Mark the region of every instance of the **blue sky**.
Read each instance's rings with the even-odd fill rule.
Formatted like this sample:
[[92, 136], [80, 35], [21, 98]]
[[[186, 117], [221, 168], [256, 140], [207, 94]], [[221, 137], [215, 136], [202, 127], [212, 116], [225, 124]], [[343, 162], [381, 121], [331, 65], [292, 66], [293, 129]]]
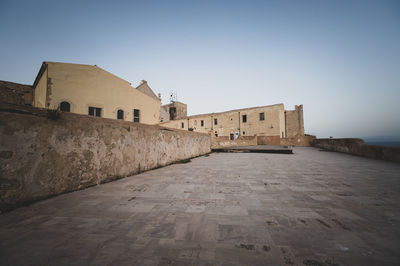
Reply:
[[169, 103], [168, 95], [172, 90], [177, 92], [179, 101], [187, 103], [189, 114], [207, 113], [247, 107], [283, 103], [287, 109], [293, 109], [295, 104], [304, 104], [305, 133], [315, 134], [319, 137], [353, 137], [383, 135], [388, 136], [400, 136], [400, 113], [398, 105], [400, 97], [400, 1], [195, 1], [35, 1], [1, 0], [0, 5], [0, 79], [22, 83], [32, 84], [42, 61], [56, 61], [97, 65], [129, 81], [135, 86], [143, 79], [147, 80], [155, 92], [163, 95], [163, 103]]

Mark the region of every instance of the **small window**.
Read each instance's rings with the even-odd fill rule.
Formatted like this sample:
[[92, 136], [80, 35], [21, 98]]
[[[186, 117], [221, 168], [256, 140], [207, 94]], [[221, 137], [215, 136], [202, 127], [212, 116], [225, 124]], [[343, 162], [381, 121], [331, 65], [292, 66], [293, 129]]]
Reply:
[[134, 117], [133, 121], [136, 122], [140, 122], [140, 110], [138, 109], [134, 109]]
[[89, 109], [88, 114], [92, 116], [101, 117], [101, 114], [102, 108], [93, 107], [89, 107]]
[[124, 111], [120, 109], [117, 111], [117, 119], [122, 120], [124, 119]]
[[70, 112], [70, 103], [69, 103], [65, 101], [64, 101], [60, 103], [60, 110], [64, 112]]
[[247, 122], [247, 115], [242, 115], [242, 122], [245, 123]]
[[201, 125], [203, 128], [204, 124], [204, 120], [201, 120]]
[[245, 135], [245, 131], [243, 131], [243, 135]]
[[230, 135], [230, 140], [234, 140], [234, 134], [232, 132]]
[[263, 112], [261, 113], [259, 113], [259, 120], [261, 121], [265, 120], [265, 113]]
[[181, 126], [183, 129], [184, 127], [184, 123], [182, 121]]
[[214, 125], [218, 125], [218, 119], [216, 118], [214, 118]]

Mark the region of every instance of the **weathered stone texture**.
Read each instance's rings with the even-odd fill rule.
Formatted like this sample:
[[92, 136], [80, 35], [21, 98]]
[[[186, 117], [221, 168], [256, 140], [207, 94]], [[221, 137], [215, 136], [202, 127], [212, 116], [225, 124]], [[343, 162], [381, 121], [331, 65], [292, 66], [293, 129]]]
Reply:
[[217, 148], [230, 147], [235, 146], [233, 147], [244, 146], [248, 146], [257, 145], [257, 136], [242, 136], [236, 139], [232, 140], [230, 140], [230, 138], [226, 136], [216, 137], [213, 135], [211, 135], [211, 148]]
[[313, 136], [307, 136], [301, 135], [297, 135], [291, 138], [284, 138], [280, 140], [280, 145], [290, 146], [307, 147], [311, 146], [312, 141], [317, 137]]
[[[62, 193], [79, 189], [131, 175], [146, 170], [169, 164], [177, 161], [205, 154], [210, 152], [210, 137], [205, 134], [173, 130], [160, 127], [108, 119], [96, 118], [69, 113], [61, 113], [61, 117], [57, 120], [51, 120], [46, 117], [47, 111], [34, 108], [27, 108], [19, 113], [11, 113], [7, 107], [2, 103], [0, 117], [0, 212], [22, 204]], [[21, 114], [24, 112], [32, 114]]]
[[190, 163], [173, 165], [76, 192], [66, 194], [0, 215], [0, 265], [217, 265], [330, 266], [338, 265], [375, 266], [400, 265], [400, 225], [400, 164], [308, 148], [294, 147], [294, 154], [238, 153], [216, 153], [194, 159]]
[[257, 136], [257, 144], [260, 145], [280, 145], [280, 137], [278, 136]]
[[298, 105], [300, 106], [295, 105], [295, 110], [285, 111], [285, 131], [286, 129], [285, 137], [288, 138], [292, 138], [297, 136], [298, 135], [304, 135], [304, 128], [303, 109], [303, 105]]
[[13, 104], [28, 105], [32, 105], [33, 95], [33, 90], [32, 86], [5, 81], [0, 81], [0, 99], [1, 101]]

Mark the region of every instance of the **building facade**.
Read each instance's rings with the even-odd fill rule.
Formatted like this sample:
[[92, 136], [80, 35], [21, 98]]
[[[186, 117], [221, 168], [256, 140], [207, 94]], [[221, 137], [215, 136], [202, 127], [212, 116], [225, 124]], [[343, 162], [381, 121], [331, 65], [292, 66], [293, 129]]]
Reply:
[[33, 85], [34, 94], [33, 97], [33, 106], [43, 108], [59, 108], [64, 111], [107, 118], [118, 119], [149, 124], [158, 124], [160, 120], [160, 111], [161, 101], [154, 93], [145, 80], [136, 88], [126, 81], [96, 66], [89, 65], [49, 62], [44, 61]]
[[210, 134], [214, 137], [229, 137], [229, 140], [234, 140], [243, 137], [248, 137], [257, 136], [257, 144], [274, 144], [279, 145], [281, 139], [290, 138], [297, 136], [304, 136], [303, 113], [303, 105], [295, 106], [295, 110], [285, 111], [283, 103], [274, 105], [248, 108], [234, 110], [218, 113], [195, 115], [160, 123], [161, 126], [178, 129], [206, 133]]

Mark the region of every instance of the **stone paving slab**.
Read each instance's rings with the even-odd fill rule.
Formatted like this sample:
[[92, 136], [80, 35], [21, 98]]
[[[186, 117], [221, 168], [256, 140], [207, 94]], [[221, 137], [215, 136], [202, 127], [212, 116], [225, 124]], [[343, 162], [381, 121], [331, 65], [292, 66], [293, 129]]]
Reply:
[[250, 153], [216, 153], [194, 159], [189, 163], [172, 165], [102, 185], [56, 197], [0, 215], [0, 265], [400, 265], [400, 164], [331, 152], [322, 152], [314, 148], [294, 148], [294, 155]]

